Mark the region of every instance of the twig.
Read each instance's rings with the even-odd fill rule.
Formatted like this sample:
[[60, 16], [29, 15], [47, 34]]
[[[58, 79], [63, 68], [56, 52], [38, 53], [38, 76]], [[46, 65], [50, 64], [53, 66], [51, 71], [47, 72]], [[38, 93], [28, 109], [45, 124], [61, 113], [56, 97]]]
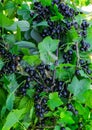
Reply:
[[[55, 81], [56, 69], [54, 70], [53, 79], [53, 84]], [[58, 56], [59, 44], [58, 47], [56, 51], [56, 55], [58, 58]], [[55, 63], [55, 68], [58, 64], [58, 60], [56, 60]]]
[[41, 127], [37, 126], [36, 128], [39, 128], [35, 130], [39, 130], [40, 127], [40, 129], [43, 128], [47, 128], [45, 129], [54, 128], [54, 126], [49, 126]]
[[38, 84], [42, 85], [42, 83], [35, 78], [33, 78]]
[[[53, 77], [53, 85], [55, 83], [56, 70], [55, 68], [54, 72]], [[56, 51], [56, 55], [58, 58], [59, 55], [58, 56], [59, 52], [59, 43]], [[55, 67], [58, 65], [58, 59], [55, 61]], [[58, 36], [58, 39], [60, 39], [60, 33]], [[53, 86], [53, 87], [54, 87], [55, 86]]]
[[78, 42], [76, 42], [76, 47], [77, 59], [77, 67], [80, 68], [80, 62], [79, 64], [80, 58], [78, 45]]

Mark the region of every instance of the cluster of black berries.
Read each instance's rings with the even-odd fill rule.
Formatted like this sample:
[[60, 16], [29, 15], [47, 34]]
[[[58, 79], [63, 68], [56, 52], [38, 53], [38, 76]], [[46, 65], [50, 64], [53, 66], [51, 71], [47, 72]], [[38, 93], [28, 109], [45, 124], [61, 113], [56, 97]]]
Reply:
[[74, 26], [75, 29], [77, 30], [79, 26], [77, 22], [76, 21], [70, 22], [67, 21], [66, 24], [66, 28], [69, 30]]
[[[36, 125], [36, 129], [39, 130], [44, 130], [44, 128], [48, 129], [52, 129], [51, 130], [54, 128], [54, 125], [53, 125], [55, 121], [55, 118], [49, 117], [50, 118], [46, 117], [45, 118], [38, 121]], [[62, 129], [60, 130], [64, 130], [66, 129]], [[63, 128], [65, 127], [60, 127]], [[49, 125], [48, 126], [48, 124], [49, 124]], [[51, 126], [51, 127], [50, 128], [50, 126]], [[48, 128], [46, 128], [46, 127], [47, 127]]]
[[[45, 71], [49, 71], [49, 65], [44, 65], [42, 64], [36, 67], [37, 68], [30, 67], [26, 67], [25, 70], [25, 72], [29, 75], [25, 77], [27, 78], [23, 79], [25, 80], [25, 84], [21, 87], [19, 91], [20, 91], [21, 94], [25, 96], [26, 94], [27, 89], [30, 87], [30, 82], [33, 81], [34, 81], [41, 85], [43, 82], [46, 83], [46, 84], [51, 82], [51, 78], [47, 78]], [[43, 90], [40, 86], [38, 89], [37, 87], [37, 92], [42, 92]]]
[[64, 81], [57, 81], [56, 79], [55, 83], [55, 87], [54, 85], [53, 91], [59, 92], [58, 93], [60, 98], [64, 97], [62, 98], [68, 98], [70, 93], [69, 92], [67, 89], [67, 86]]
[[52, 3], [52, 5], [57, 4], [57, 6], [60, 2], [60, 0], [53, 0]]
[[[92, 74], [92, 70], [90, 68], [90, 63], [87, 63], [89, 62], [82, 59], [80, 59], [79, 63], [80, 63], [81, 68], [82, 66], [82, 71], [83, 69], [85, 73], [89, 75], [91, 75]], [[75, 72], [76, 75], [79, 76], [80, 76], [80, 69], [77, 69]]]
[[89, 25], [86, 20], [83, 20], [80, 27], [82, 29], [81, 34], [82, 37], [83, 35], [84, 39], [87, 35], [87, 29], [89, 26]]
[[[37, 83], [34, 87], [35, 91], [34, 99], [34, 103], [36, 111], [37, 118], [38, 116], [39, 118], [40, 119], [44, 119], [44, 114], [48, 112], [49, 108], [48, 110], [47, 104], [48, 98], [49, 93], [54, 92], [58, 92], [59, 96], [64, 98], [68, 98], [70, 93], [69, 92], [67, 89], [67, 86], [64, 81], [59, 81], [56, 79], [53, 84], [52, 70], [51, 72], [50, 67], [49, 65], [40, 64], [40, 65], [35, 68], [35, 69], [31, 67], [27, 67], [26, 66], [25, 71], [29, 76], [27, 76], [26, 81], [24, 86], [20, 88], [22, 90], [20, 90], [23, 95], [25, 95], [27, 90], [28, 89], [30, 85], [28, 84], [32, 81], [35, 81]], [[46, 93], [46, 95], [42, 96], [41, 93]]]
[[66, 6], [63, 2], [62, 4], [60, 0], [53, 0], [52, 3], [52, 5], [56, 4], [58, 7], [59, 12], [66, 17], [72, 18], [73, 17], [75, 16], [73, 15], [78, 15], [79, 13], [80, 12], [76, 12], [73, 8], [70, 8], [67, 4]]
[[[40, 97], [40, 92], [37, 91], [36, 95], [35, 96], [35, 101], [34, 99], [36, 112], [37, 117], [42, 118], [44, 118], [44, 115], [47, 111], [48, 113], [47, 103], [47, 99], [44, 97]], [[41, 87], [43, 86], [39, 86]], [[40, 89], [41, 92], [41, 88]], [[44, 88], [42, 88], [42, 89], [43, 89]], [[44, 91], [43, 90], [43, 92], [44, 92]]]
[[81, 43], [80, 50], [83, 51], [88, 51], [89, 47], [90, 49], [90, 44], [83, 40], [81, 40], [80, 45]]
[[25, 72], [27, 72], [31, 78], [31, 79], [38, 80], [40, 81], [42, 77], [44, 80], [47, 78], [45, 72], [45, 70], [49, 71], [49, 65], [46, 65], [42, 64], [36, 67], [37, 68], [27, 67], [25, 68]]
[[70, 18], [74, 16], [75, 14], [75, 13], [74, 9], [70, 8], [68, 7], [70, 6], [63, 4], [65, 3], [60, 3], [59, 5], [58, 3], [58, 8], [59, 10], [62, 14], [63, 15], [66, 17], [70, 17]]
[[67, 63], [71, 63], [73, 54], [73, 50], [71, 49], [72, 50], [68, 50], [68, 52], [63, 54], [63, 57], [65, 61], [63, 62]]
[[[65, 36], [66, 30], [66, 26], [68, 30], [69, 29], [74, 25], [74, 26], [77, 30], [78, 26], [77, 22], [68, 22], [68, 20], [65, 24], [63, 20], [62, 22], [60, 21], [52, 22], [50, 18], [52, 16], [54, 16], [54, 11], [52, 9], [51, 10], [49, 6], [44, 6], [39, 2], [35, 2], [34, 5], [34, 9], [33, 7], [34, 12], [31, 12], [30, 16], [33, 17], [34, 15], [35, 14], [36, 14], [33, 20], [33, 21], [38, 22], [40, 22], [44, 20], [44, 18], [47, 22], [49, 27], [48, 27], [44, 29], [43, 28], [42, 34], [41, 32], [42, 37], [50, 36], [55, 39], [56, 38], [60, 39], [62, 34], [62, 38], [64, 34]], [[69, 16], [69, 17], [73, 17], [75, 13], [74, 9], [68, 7], [70, 6], [66, 5], [65, 4], [60, 2], [60, 0], [53, 0], [52, 2], [52, 6], [53, 4], [57, 4], [58, 8], [58, 9], [61, 13], [63, 15], [66, 17]]]
[[25, 81], [24, 85], [20, 88], [20, 92], [24, 97], [26, 94], [26, 92], [29, 87], [30, 87], [30, 83], [31, 79], [28, 75], [25, 80]]
[[91, 64], [87, 62], [89, 61], [85, 61], [82, 59], [80, 59], [80, 64], [82, 68], [87, 74], [91, 75], [92, 73], [92, 72], [89, 67], [90, 65]]
[[72, 112], [76, 115], [78, 115], [78, 112], [71, 103], [68, 103], [67, 105], [67, 109]]
[[42, 37], [51, 36], [54, 40], [56, 38], [60, 39], [61, 35], [65, 33], [66, 31], [66, 29], [63, 25], [63, 23], [59, 23], [53, 22], [50, 20], [47, 21], [47, 22], [49, 26], [50, 27], [45, 28], [42, 33], [42, 35], [41, 33]]
[[7, 74], [16, 72], [18, 64], [20, 61], [20, 57], [16, 55], [12, 54], [4, 48], [2, 46], [0, 49], [0, 55], [5, 62], [4, 66], [3, 67], [0, 72], [1, 76], [3, 74]]
[[[41, 6], [43, 5], [39, 2], [35, 2], [34, 4], [34, 8], [32, 8], [36, 11], [34, 12], [36, 13], [32, 12], [30, 14], [31, 17], [35, 17], [34, 20], [34, 21], [39, 22], [45, 19], [49, 19], [50, 15], [50, 11], [49, 6], [44, 7], [46, 6]], [[34, 15], [37, 14], [37, 16]]]

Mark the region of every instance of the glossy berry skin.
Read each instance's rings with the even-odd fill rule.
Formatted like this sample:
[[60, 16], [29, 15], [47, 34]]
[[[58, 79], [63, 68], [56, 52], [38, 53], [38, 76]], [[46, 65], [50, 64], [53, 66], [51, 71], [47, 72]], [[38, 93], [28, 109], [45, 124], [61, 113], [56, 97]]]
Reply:
[[72, 55], [73, 53], [72, 49], [71, 51], [70, 49], [68, 52], [69, 55]]
[[83, 123], [81, 122], [79, 122], [78, 126], [79, 124], [79, 128], [82, 128], [83, 127]]
[[76, 70], [75, 73], [78, 77], [80, 74], [80, 70]]
[[79, 61], [82, 66], [85, 62], [84, 61], [84, 60], [80, 59], [80, 61]]
[[63, 127], [62, 126], [60, 130], [67, 130]]
[[72, 104], [68, 103], [70, 104], [67, 104], [67, 108], [70, 110], [74, 109], [73, 108]]

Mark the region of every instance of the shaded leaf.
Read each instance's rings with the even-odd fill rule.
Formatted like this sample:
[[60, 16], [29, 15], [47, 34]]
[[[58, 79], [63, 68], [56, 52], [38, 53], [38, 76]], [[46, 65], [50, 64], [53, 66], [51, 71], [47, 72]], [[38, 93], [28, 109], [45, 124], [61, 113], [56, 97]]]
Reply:
[[42, 41], [42, 38], [38, 32], [34, 29], [32, 29], [31, 34], [30, 34], [33, 39], [38, 43]]
[[3, 63], [2, 59], [0, 59], [0, 71], [4, 65], [4, 61]]
[[35, 48], [36, 47], [34, 43], [26, 41], [19, 41], [21, 42], [17, 42], [14, 44], [19, 46], [18, 47], [24, 48], [22, 47], [26, 48], [24, 47], [29, 48]]
[[1, 87], [0, 90], [0, 104], [1, 106], [4, 105], [4, 104], [6, 100], [6, 96], [5, 92]]

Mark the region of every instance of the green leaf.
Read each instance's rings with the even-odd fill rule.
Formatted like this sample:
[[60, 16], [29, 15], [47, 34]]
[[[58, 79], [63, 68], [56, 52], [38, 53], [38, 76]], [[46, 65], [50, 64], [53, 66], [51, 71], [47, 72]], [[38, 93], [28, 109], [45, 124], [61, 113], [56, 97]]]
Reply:
[[91, 49], [92, 51], [92, 38], [91, 33], [92, 35], [92, 26], [91, 26], [87, 29], [87, 33], [86, 42], [88, 42], [89, 43], [91, 47], [88, 49]]
[[17, 29], [16, 38], [17, 41], [21, 41], [21, 31], [19, 27], [17, 25]]
[[41, 62], [39, 56], [40, 55], [34, 55], [30, 56], [24, 56], [23, 59], [25, 61], [32, 66], [37, 65], [39, 65]]
[[56, 15], [58, 16], [53, 16], [51, 17], [51, 21], [54, 21], [63, 20], [63, 16], [60, 14]]
[[85, 19], [85, 14], [78, 14], [80, 15], [75, 16], [75, 21], [76, 19], [77, 23], [82, 23], [82, 20]]
[[56, 125], [58, 126], [55, 126], [54, 130], [60, 130], [60, 126]]
[[28, 5], [24, 3], [23, 3], [19, 9], [17, 10], [17, 14], [23, 16], [23, 19], [28, 20], [30, 17], [30, 9]]
[[[75, 65], [69, 64], [59, 64], [56, 68], [56, 78], [58, 78], [60, 80], [68, 80], [69, 78], [73, 78], [72, 77], [75, 72]], [[65, 69], [65, 67], [66, 67], [66, 68]]]
[[14, 54], [18, 55], [19, 53], [19, 47], [18, 46], [13, 44], [12, 48], [10, 50], [11, 53]]
[[2, 107], [5, 103], [6, 99], [6, 95], [5, 91], [1, 88], [0, 89], [0, 104]]
[[16, 10], [16, 6], [14, 1], [9, 1], [5, 3], [4, 8], [7, 13], [7, 14], [9, 17], [13, 17], [15, 14], [14, 10], [15, 12]]
[[75, 109], [78, 110], [79, 115], [82, 115], [85, 120], [87, 120], [89, 117], [89, 111], [88, 107], [84, 106], [86, 107], [82, 106], [83, 105], [79, 102], [75, 102]]
[[3, 106], [1, 110], [1, 114], [0, 112], [1, 115], [1, 118], [4, 117], [6, 110], [6, 106]]
[[60, 121], [65, 124], [74, 124], [75, 123], [72, 117], [72, 113], [68, 111], [64, 111], [64, 109], [60, 114]]
[[0, 13], [0, 20], [1, 18], [0, 22], [0, 26], [5, 28], [6, 27], [7, 27], [13, 24], [13, 21], [7, 17], [2, 13]]
[[19, 21], [13, 22], [15, 23], [10, 26], [5, 28], [12, 31], [16, 31], [17, 29], [17, 27], [19, 27], [21, 31], [28, 31], [30, 29], [30, 25], [28, 21], [24, 20]]
[[67, 33], [67, 39], [68, 41], [66, 42], [72, 42], [75, 41], [73, 42], [78, 41], [79, 37], [77, 32], [73, 26]]
[[92, 124], [88, 125], [85, 126], [86, 130], [92, 130]]
[[31, 42], [23, 41], [19, 41], [21, 42], [17, 42], [14, 44], [21, 48], [36, 48], [35, 44]]
[[52, 117], [53, 116], [53, 112], [51, 111], [48, 112], [43, 115], [46, 117]]
[[83, 77], [88, 78], [88, 75], [82, 70], [80, 70], [80, 75]]
[[52, 16], [51, 19], [53, 21], [63, 20], [64, 16], [58, 11], [58, 9], [57, 5], [54, 5], [55, 16]]
[[15, 7], [14, 4], [14, 2], [13, 1], [9, 1], [4, 5], [4, 9], [7, 10]]
[[15, 74], [12, 74], [8, 76], [10, 83], [8, 86], [8, 89], [9, 87], [10, 92], [14, 92], [18, 86], [18, 84], [16, 80]]
[[58, 107], [63, 104], [63, 103], [59, 97], [57, 92], [54, 92], [49, 94], [49, 99], [47, 103], [49, 108], [52, 110], [53, 110], [57, 107]]
[[30, 50], [27, 48], [21, 48], [22, 53], [25, 55], [30, 55]]
[[32, 28], [31, 34], [30, 34], [33, 39], [38, 43], [42, 41], [42, 37], [41, 36], [38, 32], [37, 30], [33, 29]]
[[28, 97], [25, 97], [21, 98], [21, 99], [19, 103], [19, 107], [17, 108], [21, 109], [26, 106], [29, 100], [28, 101]]
[[86, 91], [84, 95], [85, 99], [85, 104], [90, 108], [92, 108], [92, 90], [87, 90], [89, 91]]
[[3, 130], [10, 130], [10, 128], [12, 128], [18, 121], [19, 123], [19, 121], [21, 117], [25, 112], [25, 109], [17, 110], [18, 109], [11, 111], [8, 115], [6, 119], [6, 121], [2, 129]]
[[42, 21], [42, 22], [34, 24], [33, 23], [33, 28], [41, 26], [46, 26], [47, 28], [48, 24], [47, 21]]
[[30, 115], [29, 116], [31, 120], [33, 117], [34, 112], [34, 108], [33, 105], [30, 111]]
[[68, 85], [68, 89], [73, 95], [74, 93], [74, 95], [80, 102], [84, 102], [85, 101], [83, 93], [84, 94], [89, 88], [90, 90], [90, 80], [88, 79], [83, 79], [79, 81], [77, 78], [78, 77], [74, 77], [71, 83], [71, 84]]
[[4, 65], [4, 61], [3, 63], [2, 59], [0, 59], [0, 71]]
[[4, 38], [7, 43], [12, 45], [13, 44], [15, 43], [15, 36], [12, 34], [7, 35], [9, 34], [5, 35], [5, 37]]
[[18, 86], [18, 84], [16, 80], [15, 74], [10, 74], [9, 76], [5, 76], [4, 79], [4, 88], [10, 93], [14, 92], [17, 88]]
[[51, 53], [56, 51], [54, 50], [56, 50], [58, 46], [59, 40], [54, 40], [50, 37], [49, 36], [45, 38], [42, 42], [38, 44], [39, 51], [40, 53], [40, 57], [42, 61], [46, 64], [50, 64], [54, 63], [57, 59], [56, 55], [55, 57], [55, 54]]
[[52, 2], [52, 0], [39, 0], [42, 4], [42, 5], [46, 6], [50, 6]]
[[34, 89], [31, 89], [27, 90], [26, 94], [31, 98], [33, 98], [34, 92], [35, 92]]
[[7, 97], [6, 103], [6, 107], [10, 112], [13, 108], [13, 104], [15, 99], [15, 95], [16, 94], [12, 93]]

